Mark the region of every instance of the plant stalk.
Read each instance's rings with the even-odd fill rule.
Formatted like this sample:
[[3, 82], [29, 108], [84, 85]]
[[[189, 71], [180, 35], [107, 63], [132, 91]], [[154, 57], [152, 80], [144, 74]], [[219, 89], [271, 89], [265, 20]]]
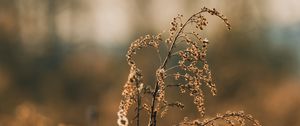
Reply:
[[[167, 62], [168, 62], [172, 55], [171, 56], [172, 52], [172, 51], [175, 46], [175, 44], [179, 36], [183, 31], [185, 27], [192, 18], [197, 15], [205, 11], [202, 10], [201, 11], [191, 16], [182, 26], [179, 31], [176, 35], [174, 39], [171, 44], [170, 49], [169, 47], [168, 53], [163, 63], [159, 68], [161, 69], [165, 69], [166, 67]], [[157, 93], [159, 89], [158, 82], [156, 82], [154, 90], [152, 97], [151, 110], [149, 124], [148, 126], [156, 126], [156, 119], [157, 111], [155, 110], [155, 106]]]

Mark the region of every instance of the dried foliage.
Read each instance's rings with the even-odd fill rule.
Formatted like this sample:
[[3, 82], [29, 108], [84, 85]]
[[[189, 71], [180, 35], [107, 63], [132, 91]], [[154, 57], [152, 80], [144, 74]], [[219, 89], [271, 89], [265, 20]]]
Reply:
[[229, 111], [224, 114], [217, 114], [216, 117], [212, 118], [210, 118], [202, 120], [195, 120], [189, 121], [188, 118], [185, 118], [184, 121], [179, 124], [179, 126], [217, 126], [221, 124], [223, 124], [231, 126], [239, 125], [240, 126], [245, 126], [247, 120], [253, 123], [253, 126], [261, 126], [258, 121], [254, 119], [251, 115], [247, 114], [246, 115], [243, 111], [235, 112], [231, 112]]
[[[145, 110], [149, 115], [149, 126], [156, 126], [157, 124], [156, 120], [158, 112], [162, 118], [166, 115], [169, 107], [176, 107], [182, 109], [184, 108], [184, 104], [178, 101], [170, 102], [166, 100], [166, 88], [173, 87], [177, 87], [180, 89], [180, 93], [188, 93], [194, 100], [194, 102], [200, 114], [200, 118], [203, 118], [205, 114], [204, 99], [204, 94], [202, 90], [202, 86], [206, 86], [211, 90], [212, 95], [216, 95], [217, 91], [216, 86], [212, 79], [212, 75], [207, 60], [207, 51], [209, 42], [207, 38], [201, 36], [196, 32], [203, 30], [207, 26], [208, 22], [203, 14], [206, 13], [219, 17], [226, 25], [229, 30], [231, 28], [227, 18], [214, 9], [209, 9], [205, 7], [197, 13], [193, 15], [184, 22], [183, 21], [183, 16], [179, 15], [172, 20], [169, 37], [164, 42], [161, 33], [154, 36], [148, 35], [141, 37], [132, 43], [127, 53], [127, 60], [130, 67], [130, 72], [122, 94], [123, 98], [120, 103], [118, 115], [118, 126], [125, 126], [129, 125], [127, 114], [130, 107], [136, 104], [136, 125], [140, 125], [140, 110]], [[156, 80], [155, 87], [150, 87], [150, 85], [144, 86], [143, 77], [141, 70], [137, 67], [134, 56], [138, 50], [149, 47], [153, 47], [159, 55], [160, 60], [161, 59], [160, 52], [160, 46], [164, 45], [165, 42], [168, 48], [166, 57], [162, 60], [160, 65], [156, 71]], [[242, 112], [228, 112], [222, 115], [218, 114], [215, 118], [189, 121], [186, 119], [178, 125], [187, 125], [204, 126], [208, 125], [213, 126], [217, 125], [220, 120], [223, 121], [232, 126], [236, 124], [243, 125], [247, 124], [245, 120], [249, 120], [255, 125], [260, 125], [253, 117]], [[150, 95], [152, 99], [150, 104], [142, 101], [141, 94]], [[167, 66], [167, 63], [174, 57], [180, 58], [177, 64], [173, 66]], [[178, 82], [177, 84], [166, 84], [166, 78], [171, 77]], [[189, 27], [196, 30], [189, 31], [187, 27]], [[175, 52], [176, 48], [178, 51]], [[176, 71], [175, 73], [171, 70]]]

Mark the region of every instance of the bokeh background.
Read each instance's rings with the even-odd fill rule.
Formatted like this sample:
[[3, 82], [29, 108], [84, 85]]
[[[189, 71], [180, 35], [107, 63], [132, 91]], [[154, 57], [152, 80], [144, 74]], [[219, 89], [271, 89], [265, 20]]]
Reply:
[[[125, 54], [130, 43], [140, 36], [146, 34], [153, 34], [168, 30], [171, 19], [179, 13], [183, 14], [186, 18], [199, 10], [204, 6], [217, 9], [229, 18], [233, 29], [228, 32], [220, 20], [214, 17], [209, 17], [209, 27], [202, 33], [210, 40], [209, 61], [218, 90], [218, 96], [212, 97], [207, 91], [206, 108], [208, 117], [227, 110], [243, 110], [255, 116], [264, 126], [300, 126], [300, 120], [300, 12], [300, 1], [296, 0], [200, 0], [83, 0], [0, 0], [0, 126], [111, 126], [116, 125], [118, 107], [121, 96], [122, 87], [127, 78], [129, 68], [126, 62]], [[195, 118], [200, 115], [195, 113], [193, 109], [188, 108], [182, 111], [171, 110], [165, 121], [161, 121], [161, 125], [168, 125], [175, 124], [185, 116]], [[138, 58], [145, 60], [142, 70], [149, 71], [152, 62], [148, 57], [152, 57], [152, 53], [145, 53]]]

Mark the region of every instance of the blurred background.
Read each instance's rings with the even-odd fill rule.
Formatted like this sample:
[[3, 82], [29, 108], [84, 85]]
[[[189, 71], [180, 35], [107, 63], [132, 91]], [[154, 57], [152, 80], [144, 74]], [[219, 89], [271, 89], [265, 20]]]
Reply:
[[[234, 1], [230, 0], [150, 0], [59, 0], [0, 0], [0, 126], [111, 126], [116, 125], [118, 107], [121, 96], [122, 86], [126, 82], [129, 71], [125, 56], [129, 44], [141, 35], [158, 33], [169, 29], [169, 21], [179, 13], [184, 15], [185, 19], [205, 6], [211, 8], [215, 8], [228, 17], [232, 25], [233, 30], [227, 31], [223, 23], [215, 17], [210, 16], [208, 28], [202, 33], [211, 41], [208, 60], [218, 89], [218, 95], [214, 98], [207, 91], [206, 96], [207, 117], [213, 116], [217, 113], [229, 110], [243, 110], [254, 115], [264, 126], [300, 126], [300, 119], [300, 32], [300, 1], [296, 0], [238, 0]], [[191, 107], [181, 111], [171, 110], [165, 121], [159, 120], [163, 125], [175, 124], [185, 116], [195, 118], [200, 115]], [[138, 58], [153, 56], [152, 54], [145, 53]], [[143, 70], [150, 71], [151, 67], [144, 65]]]

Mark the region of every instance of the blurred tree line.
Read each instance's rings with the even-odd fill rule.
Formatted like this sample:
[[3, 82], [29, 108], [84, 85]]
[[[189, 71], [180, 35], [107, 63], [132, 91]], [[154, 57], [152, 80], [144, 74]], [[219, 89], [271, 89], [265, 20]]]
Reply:
[[[47, 125], [69, 124], [78, 125], [88, 125], [91, 119], [95, 121], [100, 125], [115, 125], [116, 113], [121, 95], [121, 88], [127, 77], [128, 69], [125, 58], [128, 43], [144, 33], [157, 33], [156, 28], [147, 29], [142, 22], [132, 29], [137, 30], [124, 43], [109, 48], [93, 40], [81, 42], [77, 42], [74, 25], [76, 15], [87, 9], [86, 2], [79, 0], [45, 0], [41, 1], [35, 0], [0, 0], [0, 125], [18, 125], [19, 117], [24, 113], [28, 115], [29, 111], [35, 115], [43, 115], [39, 119]], [[213, 23], [218, 30], [213, 34], [205, 32], [211, 42], [208, 61], [212, 69], [219, 93], [217, 97], [207, 96], [206, 102], [208, 115], [214, 115], [218, 112], [223, 112], [229, 109], [238, 110], [242, 109], [255, 116], [265, 125], [279, 126], [286, 125], [293, 126], [300, 125], [300, 111], [299, 107], [300, 101], [298, 71], [299, 64], [297, 58], [298, 51], [291, 45], [274, 46], [274, 39], [273, 32], [276, 27], [271, 25], [263, 8], [267, 5], [267, 2], [261, 2], [257, 0], [257, 4], [245, 1], [236, 3], [227, 7], [224, 14], [232, 21], [233, 31], [227, 32], [223, 27]], [[58, 13], [66, 8], [70, 10], [68, 39], [63, 39], [58, 31], [57, 18]], [[162, 124], [172, 124], [182, 119], [179, 113], [168, 117]], [[147, 1], [135, 1], [143, 15], [148, 12], [142, 9], [147, 6]], [[292, 38], [297, 36], [294, 31], [286, 34], [277, 33], [288, 36], [294, 34], [285, 41], [300, 41]], [[198, 116], [190, 108], [181, 112], [187, 115]], [[155, 57], [151, 51], [136, 58]], [[193, 6], [193, 2], [182, 2], [187, 9]], [[153, 65], [143, 68], [150, 76]], [[140, 60], [144, 65], [149, 62]], [[151, 78], [146, 80], [151, 82]]]

